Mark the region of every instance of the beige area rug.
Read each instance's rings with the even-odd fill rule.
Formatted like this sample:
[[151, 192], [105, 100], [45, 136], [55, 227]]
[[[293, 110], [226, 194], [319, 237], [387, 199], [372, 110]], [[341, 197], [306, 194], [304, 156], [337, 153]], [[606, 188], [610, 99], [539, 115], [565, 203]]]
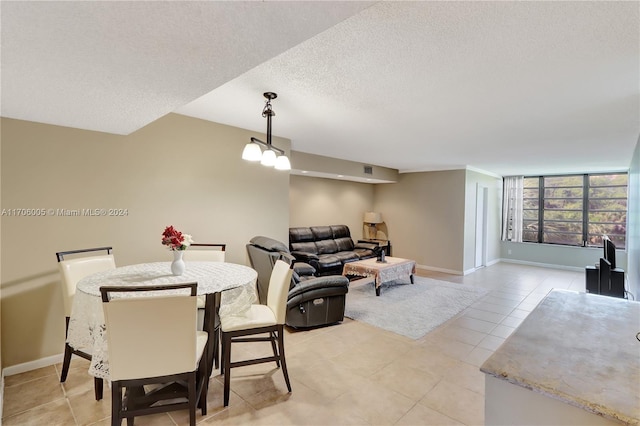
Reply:
[[345, 316], [358, 321], [362, 321], [383, 329], [414, 339], [418, 339], [459, 313], [489, 292], [487, 288], [451, 283], [433, 279], [414, 276], [415, 284], [411, 284], [408, 279], [395, 281], [381, 286], [381, 295], [376, 297], [373, 281], [369, 280], [358, 280], [351, 283], [346, 299]]

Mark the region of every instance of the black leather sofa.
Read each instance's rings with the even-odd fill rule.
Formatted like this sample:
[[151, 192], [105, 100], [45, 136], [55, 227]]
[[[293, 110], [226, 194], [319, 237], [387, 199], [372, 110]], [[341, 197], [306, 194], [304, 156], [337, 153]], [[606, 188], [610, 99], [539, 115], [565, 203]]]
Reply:
[[297, 328], [305, 328], [331, 324], [344, 320], [345, 298], [348, 291], [349, 281], [346, 277], [339, 275], [314, 277], [315, 269], [307, 263], [295, 262], [286, 245], [279, 241], [263, 236], [258, 236], [251, 239], [250, 243], [246, 246], [251, 265], [258, 273], [257, 283], [259, 302], [265, 304], [273, 265], [279, 259], [286, 261], [293, 265], [293, 273], [291, 286], [289, 290], [287, 304], [286, 325]]
[[333, 225], [330, 226], [294, 227], [289, 229], [289, 248], [296, 261], [307, 263], [316, 269], [316, 275], [320, 276], [342, 274], [343, 265], [348, 262], [375, 257], [378, 249], [377, 244], [367, 243], [361, 243], [355, 244], [351, 238], [348, 226], [344, 225]]

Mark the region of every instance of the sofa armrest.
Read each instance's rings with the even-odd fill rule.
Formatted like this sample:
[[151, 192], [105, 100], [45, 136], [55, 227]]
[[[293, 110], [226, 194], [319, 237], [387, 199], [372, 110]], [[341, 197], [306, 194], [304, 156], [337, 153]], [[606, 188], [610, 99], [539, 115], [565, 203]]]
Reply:
[[357, 242], [359, 243], [355, 244], [354, 248], [365, 249], [371, 250], [375, 252], [379, 247], [379, 244], [375, 243], [363, 242]]
[[290, 298], [303, 292], [319, 288], [338, 287], [342, 287], [348, 290], [349, 282], [347, 277], [340, 275], [332, 275], [330, 276], [326, 276], [314, 278], [308, 280], [302, 281], [289, 291], [288, 297]]
[[295, 261], [296, 260], [294, 256], [287, 252], [280, 252], [280, 260], [282, 260], [286, 262], [290, 265], [293, 265]]
[[[348, 291], [349, 281], [346, 277], [339, 275], [335, 275], [331, 276], [326, 276], [302, 281], [289, 291], [287, 305], [294, 305], [306, 300], [310, 297], [317, 298], [318, 297], [325, 297], [346, 294]], [[307, 294], [309, 297], [305, 297]]]
[[305, 252], [299, 251], [292, 251], [291, 253], [295, 258], [298, 261], [303, 262], [307, 262], [307, 263], [312, 260], [316, 260], [317, 261], [319, 259], [317, 255], [312, 253]]
[[316, 271], [316, 269], [312, 266], [307, 263], [303, 262], [295, 262], [293, 265], [293, 270], [301, 276], [305, 277], [307, 276], [311, 276], [315, 275]]

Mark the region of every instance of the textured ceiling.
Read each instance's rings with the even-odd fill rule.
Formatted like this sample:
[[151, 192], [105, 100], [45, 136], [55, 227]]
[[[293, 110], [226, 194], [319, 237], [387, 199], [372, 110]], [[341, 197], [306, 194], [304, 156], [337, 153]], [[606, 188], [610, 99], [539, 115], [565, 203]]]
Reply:
[[21, 2], [1, 2], [2, 12], [2, 116], [124, 134], [132, 132], [171, 111], [265, 133], [266, 121], [261, 115], [264, 91], [275, 91], [273, 134], [291, 139], [294, 150], [412, 171], [473, 167], [498, 174], [604, 171], [627, 168], [640, 132], [640, 2], [255, 2]]
[[75, 1], [23, 2], [1, 1], [2, 116], [120, 134], [128, 134], [229, 81], [246, 71], [352, 15], [370, 3], [346, 2], [335, 4], [316, 2], [250, 2], [132, 1]]

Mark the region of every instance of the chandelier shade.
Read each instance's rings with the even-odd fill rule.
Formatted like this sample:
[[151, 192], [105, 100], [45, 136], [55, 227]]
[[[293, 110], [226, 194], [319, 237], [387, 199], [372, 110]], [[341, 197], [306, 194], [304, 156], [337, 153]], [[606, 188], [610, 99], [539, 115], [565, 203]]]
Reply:
[[291, 165], [289, 160], [287, 156], [285, 155], [281, 155], [277, 157], [275, 164], [275, 168], [278, 170], [289, 170], [291, 169]]
[[270, 149], [266, 149], [262, 154], [261, 160], [261, 164], [265, 166], [275, 166], [277, 158], [277, 157], [274, 151]]
[[249, 142], [244, 148], [242, 155], [242, 159], [249, 161], [261, 161], [262, 157], [262, 152], [259, 145], [253, 142]]

